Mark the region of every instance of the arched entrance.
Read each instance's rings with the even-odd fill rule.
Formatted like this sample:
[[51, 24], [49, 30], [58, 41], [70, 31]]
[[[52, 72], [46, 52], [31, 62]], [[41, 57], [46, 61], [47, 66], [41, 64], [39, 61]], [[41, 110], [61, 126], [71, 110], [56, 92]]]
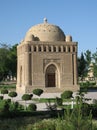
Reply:
[[57, 69], [55, 65], [52, 64], [48, 66], [45, 73], [45, 83], [46, 87], [57, 87], [58, 85], [58, 74]]

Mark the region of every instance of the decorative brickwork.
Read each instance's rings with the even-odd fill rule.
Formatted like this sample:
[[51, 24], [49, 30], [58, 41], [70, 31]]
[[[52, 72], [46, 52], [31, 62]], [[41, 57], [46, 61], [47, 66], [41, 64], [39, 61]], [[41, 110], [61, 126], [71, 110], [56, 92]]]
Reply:
[[17, 48], [17, 55], [18, 59], [17, 66], [17, 92], [22, 93], [31, 93], [33, 89], [37, 88], [41, 88], [42, 89], [46, 92], [61, 92], [65, 90], [69, 90], [76, 91], [78, 90], [77, 77], [77, 42], [72, 42], [72, 37], [70, 36], [65, 36], [64, 32], [57, 26], [56, 25], [48, 24], [46, 20], [43, 24], [36, 25], [30, 28], [26, 35], [24, 39]]

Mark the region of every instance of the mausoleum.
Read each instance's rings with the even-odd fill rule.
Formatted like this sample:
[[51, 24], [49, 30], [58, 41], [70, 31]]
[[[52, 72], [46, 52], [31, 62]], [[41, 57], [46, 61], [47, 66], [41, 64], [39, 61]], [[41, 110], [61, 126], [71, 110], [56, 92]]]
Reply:
[[58, 26], [51, 24], [48, 23], [46, 18], [45, 18], [43, 23], [33, 26], [27, 32], [25, 37], [18, 46], [17, 49], [17, 82], [16, 91], [19, 93], [31, 93], [33, 89], [40, 88], [44, 90], [46, 92], [61, 92], [67, 90], [77, 91], [78, 90], [77, 77], [77, 47], [78, 43], [73, 41], [72, 40], [72, 36], [68, 35], [65, 35], [61, 28]]

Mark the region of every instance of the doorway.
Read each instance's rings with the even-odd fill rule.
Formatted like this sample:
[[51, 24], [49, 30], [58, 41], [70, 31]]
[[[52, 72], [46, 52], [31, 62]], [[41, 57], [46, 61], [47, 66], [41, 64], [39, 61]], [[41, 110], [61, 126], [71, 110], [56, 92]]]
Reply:
[[46, 88], [47, 87], [56, 87], [57, 83], [57, 70], [55, 65], [49, 65], [46, 70], [45, 79]]

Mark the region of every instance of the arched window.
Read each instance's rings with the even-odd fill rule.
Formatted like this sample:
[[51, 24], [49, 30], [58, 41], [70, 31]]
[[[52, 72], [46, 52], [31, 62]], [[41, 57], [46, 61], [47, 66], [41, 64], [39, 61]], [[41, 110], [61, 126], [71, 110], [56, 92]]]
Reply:
[[46, 46], [44, 46], [44, 52], [46, 52]]
[[51, 45], [49, 48], [49, 52], [51, 52]]
[[34, 52], [36, 52], [36, 46], [34, 46]]
[[31, 46], [29, 46], [29, 52], [31, 52]]
[[73, 52], [75, 52], [75, 47], [73, 45]]
[[68, 48], [68, 52], [70, 52], [70, 45]]
[[63, 47], [63, 51], [66, 52], [66, 47]]
[[60, 46], [58, 50], [59, 50], [60, 53], [61, 51], [61, 47]]
[[56, 47], [54, 45], [54, 52], [56, 52]]
[[39, 46], [39, 51], [41, 51], [41, 46]]

